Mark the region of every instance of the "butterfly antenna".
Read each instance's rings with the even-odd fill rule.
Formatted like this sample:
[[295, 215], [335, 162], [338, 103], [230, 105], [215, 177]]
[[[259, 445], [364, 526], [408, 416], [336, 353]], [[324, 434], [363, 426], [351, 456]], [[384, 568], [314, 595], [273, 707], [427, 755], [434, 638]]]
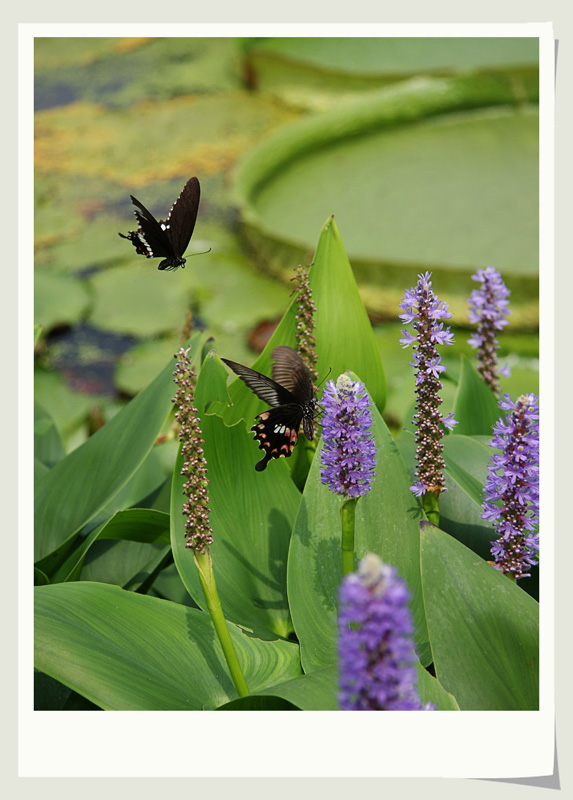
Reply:
[[212, 248], [210, 246], [209, 249], [207, 251], [203, 251], [195, 253], [191, 253], [186, 256], [187, 257], [189, 257], [197, 255], [206, 254], [210, 252], [211, 252]]
[[319, 388], [322, 384], [328, 377], [332, 371], [332, 367], [330, 367], [327, 373], [317, 386], [317, 390]]

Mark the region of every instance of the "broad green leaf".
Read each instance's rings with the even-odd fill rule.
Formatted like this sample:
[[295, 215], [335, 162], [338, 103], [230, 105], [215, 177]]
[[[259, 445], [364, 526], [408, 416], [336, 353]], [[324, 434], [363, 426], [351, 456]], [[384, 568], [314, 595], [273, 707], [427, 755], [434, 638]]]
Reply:
[[[36, 588], [35, 645], [35, 666], [106, 710], [197, 710], [217, 708], [237, 696], [208, 613], [104, 584], [74, 583]], [[229, 625], [233, 642], [251, 692], [295, 677], [300, 671], [297, 645], [283, 641], [267, 642], [246, 635], [233, 625]]]
[[[334, 663], [336, 659], [338, 594], [342, 574], [340, 500], [320, 480], [320, 447], [309, 474], [292, 536], [288, 564], [288, 593], [295, 629], [301, 645], [301, 659], [306, 673]], [[409, 489], [410, 481], [408, 473], [392, 437], [377, 410], [372, 407], [373, 431], [377, 447], [376, 479], [370, 492], [358, 500], [356, 510], [355, 553], [358, 561], [368, 552], [375, 552], [387, 563], [395, 565], [408, 586], [412, 598], [411, 607], [416, 633], [416, 644], [423, 663], [430, 662], [419, 571], [419, 524], [421, 508]]]
[[46, 574], [42, 571], [36, 567], [34, 567], [34, 585], [36, 586], [45, 585], [49, 585], [50, 581]]
[[[322, 228], [309, 276], [316, 311], [314, 315], [318, 374], [322, 378], [331, 370], [333, 379], [349, 368], [360, 374], [380, 411], [384, 408], [386, 393], [385, 378], [375, 338], [336, 224], [333, 218], [329, 218]], [[271, 355], [274, 347], [280, 344], [296, 348], [297, 305], [295, 296], [270, 340], [252, 368], [267, 375], [271, 375]], [[217, 411], [229, 423], [242, 418], [250, 422], [254, 416], [266, 407], [238, 377], [229, 385], [229, 392], [233, 405], [231, 409], [217, 407]]]
[[445, 690], [438, 680], [434, 677], [418, 662], [416, 666], [418, 677], [417, 685], [419, 697], [422, 704], [431, 703], [436, 704], [436, 710], [440, 711], [455, 710], [459, 710], [458, 703], [453, 695]]
[[[441, 494], [439, 504], [441, 528], [483, 557], [487, 558], [494, 533], [493, 525], [482, 518], [483, 487], [487, 474], [487, 467], [492, 450], [486, 445], [486, 440], [479, 437], [460, 436], [456, 434], [450, 434], [443, 438], [446, 485], [447, 491]], [[405, 430], [396, 442], [413, 481], [416, 468], [415, 459], [416, 444], [412, 433]]]
[[85, 557], [82, 565], [80, 577], [81, 581], [103, 583], [116, 585], [131, 591], [144, 591], [143, 587], [151, 584], [158, 573], [165, 564], [170, 551], [169, 545], [153, 544], [130, 541], [121, 541], [103, 540], [98, 538], [92, 545]]
[[460, 375], [456, 397], [454, 411], [458, 424], [455, 428], [456, 435], [492, 435], [492, 427], [501, 414], [497, 401], [492, 391], [483, 380], [471, 362], [462, 353]]
[[270, 686], [263, 690], [253, 694], [246, 698], [240, 698], [229, 703], [221, 710], [245, 710], [257, 708], [257, 698], [276, 698], [291, 704], [295, 709], [325, 711], [338, 710], [337, 691], [337, 666], [331, 666], [316, 670], [309, 674], [304, 674], [280, 684]]
[[[222, 710], [253, 710], [257, 709], [256, 698], [261, 698], [282, 700], [301, 710], [314, 710], [321, 711], [338, 710], [338, 666], [332, 665], [292, 679], [284, 683], [269, 687], [245, 698], [235, 700], [224, 706]], [[443, 689], [439, 682], [417, 662], [416, 666], [418, 674], [418, 691], [422, 704], [429, 702], [437, 704], [437, 710], [459, 710], [455, 698]]]
[[[266, 631], [286, 638], [292, 629], [286, 591], [286, 565], [290, 536], [301, 495], [292, 482], [284, 458], [274, 462], [263, 472], [255, 472], [255, 466], [260, 454], [256, 443], [242, 421], [229, 428], [220, 417], [203, 411], [214, 400], [225, 401], [227, 370], [213, 351], [205, 360], [197, 383], [195, 399], [201, 420], [204, 453], [207, 461], [211, 515], [210, 519], [214, 540], [211, 550], [218, 592], [226, 618], [260, 633]], [[182, 460], [180, 455], [175, 466], [172, 493], [172, 544], [175, 562], [183, 581], [194, 600], [200, 607], [205, 608], [205, 601], [191, 552], [185, 548], [185, 519], [181, 513], [184, 479], [181, 475]]]
[[[80, 580], [95, 580], [112, 583], [123, 586], [153, 557], [153, 549], [148, 546], [154, 544], [160, 546], [169, 544], [169, 514], [149, 509], [129, 509], [117, 513], [107, 522], [93, 529], [73, 551], [52, 576], [52, 583]], [[110, 551], [113, 541], [105, 540], [114, 540], [132, 544], [139, 543], [143, 547], [116, 549], [106, 558], [106, 551]], [[90, 553], [92, 546], [99, 541], [100, 547], [96, 553]], [[103, 564], [108, 559], [109, 572], [101, 573]], [[137, 563], [132, 569], [126, 561], [136, 559]], [[89, 565], [84, 573], [82, 572], [86, 558]], [[122, 577], [118, 579], [118, 569]], [[93, 565], [99, 560], [99, 565]]]
[[533, 710], [538, 708], [539, 676], [538, 603], [502, 574], [452, 537], [427, 522], [421, 527], [421, 566], [424, 601], [436, 675], [443, 687], [454, 695], [462, 710]]
[[175, 392], [172, 377], [174, 365], [172, 360], [151, 384], [131, 401], [127, 406], [83, 444], [54, 466], [37, 485], [35, 497], [35, 560], [41, 559], [49, 555], [69, 539], [105, 506], [129, 480], [146, 458], [171, 410], [171, 400]]
[[497, 537], [492, 523], [482, 518], [483, 489], [487, 475], [487, 470], [493, 450], [484, 441], [473, 437], [450, 435], [444, 439], [444, 456], [446, 463], [446, 484], [448, 491], [440, 496], [440, 528], [450, 534], [486, 560], [491, 557], [490, 552], [491, 541]]
[[170, 522], [168, 514], [153, 509], [133, 508], [117, 512], [102, 529], [99, 536], [100, 539], [112, 539], [145, 543], [151, 543], [170, 544], [169, 528]]
[[147, 594], [179, 604], [197, 608], [198, 606], [191, 597], [187, 589], [183, 583], [175, 564], [171, 563], [160, 571], [150, 588]]

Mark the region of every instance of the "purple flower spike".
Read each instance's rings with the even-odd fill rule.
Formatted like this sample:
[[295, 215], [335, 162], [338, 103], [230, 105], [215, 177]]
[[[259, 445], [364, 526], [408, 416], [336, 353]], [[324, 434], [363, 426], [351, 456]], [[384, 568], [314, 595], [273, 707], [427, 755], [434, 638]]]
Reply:
[[416, 442], [417, 480], [410, 490], [417, 496], [422, 496], [428, 491], [437, 495], [446, 490], [443, 474], [445, 465], [442, 456], [443, 446], [441, 442], [444, 432], [443, 427], [451, 430], [457, 423], [452, 412], [445, 417], [438, 411], [443, 399], [438, 394], [442, 387], [439, 377], [445, 370], [437, 350], [437, 345], [453, 345], [453, 333], [438, 320], [451, 318], [447, 303], [438, 300], [433, 291], [430, 279], [431, 273], [419, 275], [418, 284], [406, 292], [400, 307], [404, 313], [399, 315], [404, 322], [413, 324], [415, 335], [406, 330], [402, 331], [403, 337], [400, 342], [405, 348], [413, 343], [413, 360], [410, 364], [416, 368], [415, 391], [417, 397], [416, 410], [413, 421], [416, 426]]
[[373, 436], [370, 432], [372, 421], [369, 407], [373, 405], [363, 383], [352, 381], [348, 375], [342, 374], [336, 384], [331, 380], [326, 383], [322, 399], [324, 412], [322, 417], [323, 445], [321, 456], [321, 481], [335, 493], [352, 498], [364, 495], [369, 492], [374, 478], [376, 448]]
[[503, 281], [499, 272], [489, 265], [485, 270], [479, 270], [471, 279], [481, 282], [480, 288], [473, 291], [470, 298], [470, 309], [468, 315], [470, 322], [478, 325], [477, 332], [467, 341], [472, 347], [477, 349], [478, 371], [497, 397], [499, 393], [499, 373], [507, 377], [509, 372], [507, 366], [499, 370], [497, 364], [497, 352], [499, 345], [495, 334], [509, 324], [506, 318], [510, 313], [508, 297], [510, 293]]
[[405, 583], [397, 574], [394, 567], [384, 564], [378, 556], [370, 553], [362, 559], [358, 571], [345, 576], [340, 589], [339, 634], [338, 650], [339, 658], [339, 702], [342, 710], [434, 710], [434, 705], [421, 705], [416, 686], [417, 681], [415, 665], [416, 659], [412, 640], [413, 626], [408, 606], [409, 594]]
[[538, 563], [539, 537], [537, 530], [539, 519], [539, 418], [538, 398], [534, 394], [520, 396], [514, 404], [506, 393], [499, 406], [508, 411], [505, 421], [501, 417], [494, 426], [494, 437], [490, 446], [501, 449], [501, 454], [492, 455], [484, 490], [484, 510], [482, 517], [492, 521], [499, 535], [498, 539], [492, 543], [491, 551], [498, 569], [518, 579], [531, 576], [527, 571], [529, 567]]

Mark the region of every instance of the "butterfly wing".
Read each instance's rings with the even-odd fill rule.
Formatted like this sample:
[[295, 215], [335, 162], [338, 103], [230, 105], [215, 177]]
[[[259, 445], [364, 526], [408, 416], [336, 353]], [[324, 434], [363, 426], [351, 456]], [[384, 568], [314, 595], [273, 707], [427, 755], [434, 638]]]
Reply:
[[192, 177], [185, 185], [179, 196], [173, 205], [165, 222], [161, 223], [165, 225], [175, 255], [181, 259], [187, 248], [194, 229], [197, 217], [200, 198], [200, 186], [197, 177]]
[[255, 465], [256, 471], [263, 471], [271, 459], [290, 456], [298, 440], [298, 432], [303, 416], [302, 407], [298, 404], [287, 404], [263, 412], [257, 416], [257, 420], [251, 429], [254, 433], [256, 439], [259, 443], [259, 448], [264, 451], [264, 458]]
[[258, 397], [269, 405], [274, 406], [279, 406], [287, 404], [292, 404], [296, 405], [297, 400], [292, 393], [267, 376], [236, 362], [223, 358], [222, 359], [245, 383]]
[[135, 197], [131, 196], [132, 203], [137, 207], [134, 212], [138, 225], [138, 230], [130, 232], [126, 235], [120, 233], [119, 235], [130, 240], [136, 249], [136, 252], [150, 258], [161, 257], [174, 258], [175, 254], [170, 240], [166, 232], [152, 214]]
[[273, 362], [272, 371], [272, 376], [275, 381], [292, 393], [301, 404], [309, 404], [314, 395], [313, 382], [309, 371], [300, 355], [293, 349], [287, 346], [276, 346], [272, 353]]
[[314, 390], [310, 374], [299, 355], [289, 347], [279, 346], [273, 350], [273, 379], [241, 364], [224, 358], [222, 359], [245, 383], [260, 399], [273, 407], [257, 415], [258, 420], [251, 429], [265, 454], [263, 459], [254, 466], [258, 471], [264, 470], [271, 459], [290, 456], [298, 440], [298, 432], [302, 421], [306, 437], [312, 441], [314, 434], [313, 420], [315, 408]]

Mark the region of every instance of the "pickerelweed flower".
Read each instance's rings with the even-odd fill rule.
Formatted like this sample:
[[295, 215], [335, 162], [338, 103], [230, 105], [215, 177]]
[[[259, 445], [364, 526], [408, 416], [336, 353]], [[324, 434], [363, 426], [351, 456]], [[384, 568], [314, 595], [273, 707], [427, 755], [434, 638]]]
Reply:
[[452, 332], [439, 320], [452, 318], [446, 303], [438, 300], [433, 291], [430, 279], [431, 273], [419, 274], [417, 285], [406, 292], [400, 306], [404, 313], [399, 315], [403, 322], [413, 324], [415, 335], [408, 330], [402, 330], [403, 337], [400, 341], [404, 348], [413, 345], [413, 360], [411, 364], [416, 370], [415, 384], [416, 406], [413, 422], [416, 426], [416, 482], [409, 488], [418, 497], [430, 491], [437, 496], [446, 490], [443, 472], [445, 466], [442, 455], [443, 447], [441, 440], [444, 434], [443, 427], [452, 429], [457, 423], [452, 412], [444, 417], [439, 411], [442, 400], [438, 392], [443, 388], [438, 376], [445, 371], [436, 345], [452, 345], [454, 341]]
[[372, 419], [369, 407], [374, 405], [362, 382], [354, 381], [346, 374], [341, 374], [336, 384], [331, 380], [326, 383], [322, 399], [323, 412], [322, 422], [323, 444], [321, 455], [321, 480], [332, 492], [351, 498], [356, 498], [369, 492], [374, 478], [374, 469], [376, 462], [376, 448], [373, 436], [370, 431]]
[[338, 619], [339, 703], [342, 710], [434, 710], [433, 706], [421, 704], [417, 690], [416, 659], [412, 638], [413, 626], [410, 611], [408, 607], [409, 595], [405, 582], [398, 576], [394, 567], [384, 564], [377, 555], [369, 553], [360, 561], [359, 570], [344, 577], [340, 590], [340, 607]]
[[179, 439], [182, 444], [181, 452], [184, 462], [181, 472], [187, 479], [183, 486], [183, 492], [187, 499], [183, 502], [182, 512], [185, 517], [186, 546], [199, 554], [204, 554], [206, 549], [213, 541], [212, 530], [209, 524], [209, 504], [207, 467], [202, 446], [203, 442], [197, 410], [194, 406], [194, 374], [191, 368], [188, 349], [181, 348], [176, 355], [177, 365], [174, 375], [174, 381], [177, 386], [176, 395], [173, 401], [177, 407], [175, 417], [180, 426]]
[[296, 271], [295, 278], [298, 282], [296, 325], [296, 334], [297, 350], [310, 372], [316, 390], [318, 375], [316, 368], [317, 356], [315, 349], [316, 341], [313, 331], [315, 326], [314, 317], [316, 309], [312, 297], [312, 291], [309, 281], [309, 268], [299, 265]]
[[506, 376], [510, 373], [508, 368], [504, 367], [498, 370], [497, 359], [497, 352], [499, 345], [496, 336], [497, 332], [503, 329], [508, 323], [507, 317], [510, 313], [508, 297], [510, 293], [503, 281], [500, 274], [495, 268], [488, 266], [485, 270], [481, 269], [471, 278], [482, 283], [480, 288], [472, 291], [468, 316], [471, 322], [478, 325], [478, 329], [468, 341], [472, 347], [477, 349], [478, 369], [485, 383], [489, 385], [496, 396], [499, 396], [499, 374]]
[[532, 394], [519, 396], [514, 404], [506, 393], [499, 406], [508, 411], [505, 420], [501, 417], [494, 426], [494, 437], [490, 446], [500, 449], [501, 453], [492, 455], [484, 488], [484, 512], [481, 516], [493, 522], [499, 537], [492, 545], [491, 550], [497, 569], [518, 579], [531, 576], [526, 570], [538, 563], [539, 537], [537, 529], [539, 521], [539, 415], [538, 398]]

